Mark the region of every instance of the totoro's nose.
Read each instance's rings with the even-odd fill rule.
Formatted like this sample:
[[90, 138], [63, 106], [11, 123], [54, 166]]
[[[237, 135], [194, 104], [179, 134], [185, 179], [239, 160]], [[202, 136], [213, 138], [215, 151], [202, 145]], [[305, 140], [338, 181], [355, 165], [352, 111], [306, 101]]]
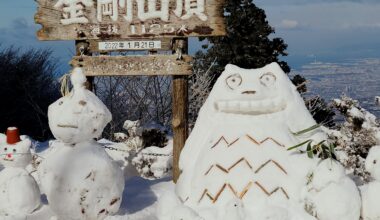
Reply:
[[243, 91], [242, 94], [245, 94], [252, 95], [256, 94], [256, 91], [252, 90], [246, 90], [248, 91]]

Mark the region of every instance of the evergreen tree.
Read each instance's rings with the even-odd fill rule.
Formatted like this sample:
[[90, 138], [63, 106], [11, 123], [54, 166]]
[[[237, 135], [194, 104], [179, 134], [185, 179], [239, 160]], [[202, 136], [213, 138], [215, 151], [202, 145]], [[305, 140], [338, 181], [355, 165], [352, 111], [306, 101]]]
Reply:
[[224, 10], [227, 32], [226, 36], [220, 37], [210, 37], [206, 39], [213, 45], [209, 48], [205, 44], [203, 48], [208, 49], [206, 53], [197, 53], [196, 58], [203, 60], [196, 62], [211, 64], [216, 58], [216, 61], [211, 72], [218, 76], [223, 70], [225, 65], [231, 63], [239, 66], [243, 68], [260, 68], [272, 62], [278, 62], [286, 73], [290, 73], [290, 68], [286, 62], [279, 60], [279, 56], [287, 56], [286, 50], [287, 46], [281, 38], [270, 38], [271, 34], [275, 33], [274, 29], [269, 25], [266, 16], [265, 11], [259, 8], [250, 0], [230, 0], [226, 2]]

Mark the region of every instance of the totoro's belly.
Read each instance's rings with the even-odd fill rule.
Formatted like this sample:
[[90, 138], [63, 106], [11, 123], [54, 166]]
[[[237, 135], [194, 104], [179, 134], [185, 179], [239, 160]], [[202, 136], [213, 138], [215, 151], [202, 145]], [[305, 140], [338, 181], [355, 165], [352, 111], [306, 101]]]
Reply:
[[[251, 120], [246, 122], [230, 121], [225, 120], [221, 123], [216, 124], [209, 134], [209, 138], [205, 141], [196, 163], [196, 167], [193, 172], [191, 180], [191, 191], [188, 197], [183, 199], [189, 204], [202, 206], [217, 205], [224, 205], [233, 199], [237, 198], [241, 200], [246, 204], [256, 204], [269, 201], [276, 202], [284, 202], [292, 199], [297, 200], [301, 185], [304, 184], [307, 175], [306, 171], [302, 172], [297, 167], [300, 162], [295, 162], [299, 156], [296, 157], [286, 149], [299, 143], [285, 123], [280, 120], [275, 120], [267, 121], [264, 119], [255, 121]], [[303, 169], [309, 165], [303, 164]]]

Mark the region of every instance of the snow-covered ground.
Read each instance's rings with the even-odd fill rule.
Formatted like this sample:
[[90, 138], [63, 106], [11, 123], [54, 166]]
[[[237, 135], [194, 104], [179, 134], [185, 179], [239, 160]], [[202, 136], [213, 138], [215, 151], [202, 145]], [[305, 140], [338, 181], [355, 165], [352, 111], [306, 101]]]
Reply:
[[[159, 197], [167, 192], [174, 190], [174, 185], [170, 178], [166, 178], [159, 180], [147, 180], [140, 177], [133, 177], [126, 182], [123, 196], [123, 200], [119, 212], [116, 216], [111, 216], [106, 218], [106, 220], [158, 220], [155, 216], [157, 202]], [[49, 220], [53, 216], [52, 212], [46, 204], [46, 200], [44, 200], [45, 205], [26, 219], [31, 220]]]

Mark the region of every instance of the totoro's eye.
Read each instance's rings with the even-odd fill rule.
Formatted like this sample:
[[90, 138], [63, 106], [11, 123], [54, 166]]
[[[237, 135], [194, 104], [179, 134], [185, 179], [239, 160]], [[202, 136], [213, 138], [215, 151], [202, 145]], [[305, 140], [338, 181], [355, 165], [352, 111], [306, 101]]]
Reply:
[[265, 86], [269, 86], [273, 85], [276, 81], [276, 77], [273, 73], [269, 72], [264, 74], [260, 77], [260, 83]]
[[242, 83], [242, 76], [241, 78], [240, 74], [234, 74], [230, 76], [226, 79], [226, 83], [229, 88], [233, 90], [240, 86]]

